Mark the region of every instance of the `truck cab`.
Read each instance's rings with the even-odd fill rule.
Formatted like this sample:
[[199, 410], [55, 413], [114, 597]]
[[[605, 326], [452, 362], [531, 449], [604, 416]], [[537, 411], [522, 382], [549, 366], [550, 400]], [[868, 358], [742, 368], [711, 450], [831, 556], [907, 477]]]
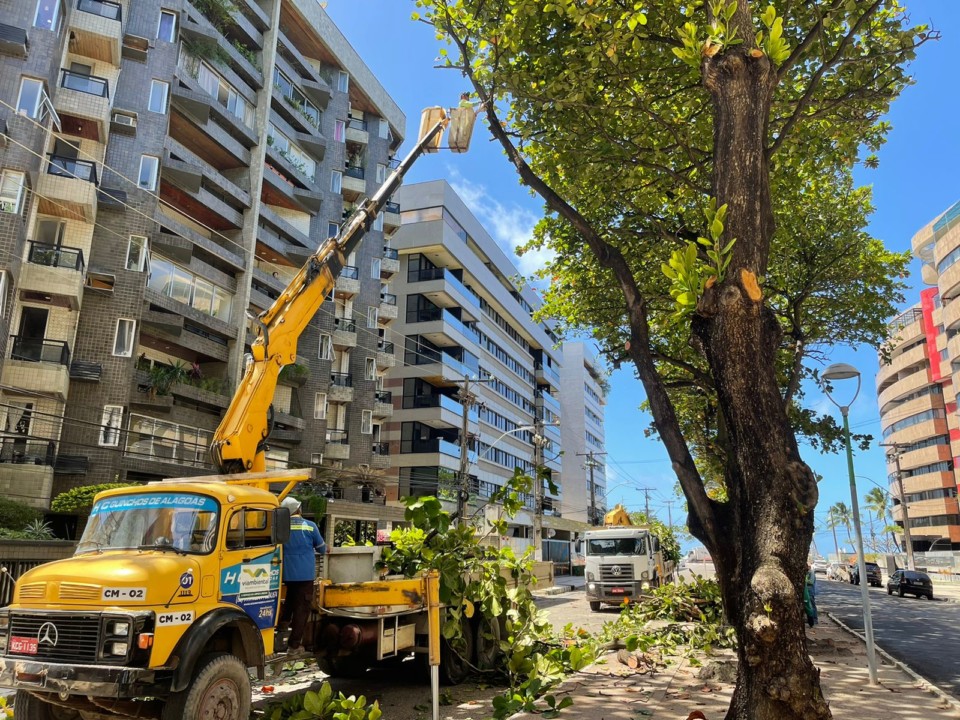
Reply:
[[290, 509], [279, 506], [277, 495], [262, 487], [194, 479], [187, 481], [166, 481], [108, 491], [97, 496], [74, 556], [35, 568], [18, 579], [12, 605], [0, 610], [0, 685], [18, 688], [17, 717], [45, 718], [49, 703], [81, 711], [123, 711], [125, 703], [137, 698], [157, 698], [159, 718], [181, 717], [203, 690], [203, 670], [212, 663], [233, 664], [246, 683], [233, 699], [213, 697], [218, 712], [226, 701], [230, 717], [250, 711], [248, 666], [263, 671], [266, 659], [275, 652], [275, 629], [279, 618], [282, 545], [290, 535]]

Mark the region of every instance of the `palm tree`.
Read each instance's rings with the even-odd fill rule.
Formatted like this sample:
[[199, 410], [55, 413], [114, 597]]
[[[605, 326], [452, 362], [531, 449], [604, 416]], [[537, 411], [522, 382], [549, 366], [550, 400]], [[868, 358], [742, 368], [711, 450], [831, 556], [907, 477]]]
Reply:
[[890, 532], [893, 545], [898, 549], [895, 533], [891, 529], [891, 525], [888, 521], [890, 510], [890, 498], [889, 494], [879, 487], [873, 487], [864, 497], [864, 507], [875, 515], [876, 519], [881, 525], [881, 533], [886, 532]]
[[838, 563], [841, 562], [841, 555], [836, 534], [836, 527], [840, 525], [845, 527], [849, 536], [851, 532], [851, 526], [852, 514], [850, 509], [842, 502], [837, 502], [828, 509], [827, 518], [827, 526], [832, 530], [836, 549]]

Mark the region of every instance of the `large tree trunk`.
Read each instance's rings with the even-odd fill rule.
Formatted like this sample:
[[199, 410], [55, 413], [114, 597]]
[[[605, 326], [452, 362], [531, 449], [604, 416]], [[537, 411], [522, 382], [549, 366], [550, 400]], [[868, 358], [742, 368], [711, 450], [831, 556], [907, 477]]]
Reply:
[[[812, 537], [817, 491], [815, 477], [801, 459], [775, 376], [775, 356], [780, 338], [779, 324], [764, 303], [755, 279], [765, 273], [773, 228], [766, 146], [767, 124], [777, 74], [767, 57], [753, 57], [737, 48], [704, 61], [704, 82], [713, 98], [715, 120], [713, 189], [718, 205], [729, 205], [724, 242], [737, 238], [726, 279], [705, 293], [693, 322], [694, 341], [708, 360], [727, 432], [725, 477], [729, 498], [728, 510], [719, 519], [722, 529], [718, 537], [736, 539], [720, 545], [715, 538], [703, 538], [715, 559], [727, 613], [737, 630], [739, 666], [737, 683], [727, 720], [807, 720], [831, 717], [819, 687], [819, 675], [807, 652], [802, 603], [802, 588], [808, 548]], [[749, 28], [749, 8], [742, 2], [737, 18]]]

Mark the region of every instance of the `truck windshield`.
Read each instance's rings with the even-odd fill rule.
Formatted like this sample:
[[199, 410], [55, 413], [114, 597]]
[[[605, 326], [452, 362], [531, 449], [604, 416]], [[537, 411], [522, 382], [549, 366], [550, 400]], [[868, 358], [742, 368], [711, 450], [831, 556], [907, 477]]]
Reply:
[[613, 538], [593, 539], [587, 540], [587, 555], [640, 555], [645, 554], [645, 537], [630, 538]]
[[218, 503], [212, 498], [186, 493], [146, 493], [117, 496], [98, 501], [92, 508], [89, 520], [76, 550], [77, 554], [117, 549], [166, 550], [175, 552], [204, 554], [212, 551], [216, 544], [218, 521]]

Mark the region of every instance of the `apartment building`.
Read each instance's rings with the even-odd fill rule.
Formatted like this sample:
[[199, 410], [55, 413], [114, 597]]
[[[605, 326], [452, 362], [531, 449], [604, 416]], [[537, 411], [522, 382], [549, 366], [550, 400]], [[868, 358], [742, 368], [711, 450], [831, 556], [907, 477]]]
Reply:
[[[210, 473], [209, 441], [241, 375], [258, 313], [268, 307], [323, 239], [334, 234], [354, 203], [382, 183], [405, 131], [405, 116], [315, 0], [0, 0], [0, 172], [0, 298], [2, 377], [0, 381], [0, 491], [44, 508], [54, 494], [80, 484]], [[399, 208], [391, 203], [345, 268], [330, 298], [300, 338], [297, 365], [283, 369], [268, 452], [270, 468], [317, 466], [333, 500], [353, 506], [351, 518], [394, 516], [397, 512], [364, 507], [383, 495], [377, 476], [390, 459], [371, 439], [376, 418], [389, 417], [392, 405], [380, 401], [385, 372], [395, 363], [392, 345], [384, 340], [397, 314], [390, 283], [400, 264], [388, 238], [399, 226]]]
[[606, 510], [606, 474], [604, 422], [604, 407], [606, 403], [606, 386], [601, 365], [584, 342], [564, 342], [562, 346], [562, 362], [560, 370], [562, 427], [563, 469], [564, 482], [562, 508], [563, 517], [594, 525], [601, 524]]
[[[561, 487], [559, 354], [554, 348], [556, 341], [550, 328], [530, 317], [539, 301], [530, 288], [518, 289], [513, 279], [518, 270], [446, 181], [435, 181], [404, 186], [395, 195], [401, 209], [401, 225], [392, 242], [399, 254], [400, 271], [393, 284], [400, 312], [388, 338], [403, 346], [385, 384], [393, 398], [394, 413], [378, 435], [391, 448], [393, 484], [389, 498], [437, 494], [456, 508], [462, 452], [468, 448], [469, 511], [495, 514], [498, 509], [486, 504], [492, 492], [506, 481], [518, 467], [532, 474], [535, 463], [534, 429], [538, 420], [543, 422], [543, 464], [556, 486]], [[544, 536], [549, 539], [566, 530], [560, 515], [561, 495], [545, 487], [543, 498]], [[535, 506], [533, 496], [526, 498], [527, 511], [516, 518], [505, 541], [523, 549], [530, 543]], [[463, 391], [473, 398], [465, 409]]]
[[[920, 292], [920, 302], [903, 312], [890, 323], [889, 363], [881, 359], [877, 388], [884, 444], [888, 446], [888, 469], [891, 494], [894, 499], [893, 517], [896, 523], [903, 526], [903, 506], [907, 507], [913, 550], [919, 551], [960, 549], [960, 513], [957, 496], [958, 490], [957, 459], [960, 454], [960, 421], [957, 414], [956, 388], [960, 385], [960, 275], [960, 202], [916, 233], [912, 241], [913, 253], [922, 261], [922, 280], [931, 287]], [[897, 481], [898, 470], [903, 484], [904, 497], [900, 497]]]

